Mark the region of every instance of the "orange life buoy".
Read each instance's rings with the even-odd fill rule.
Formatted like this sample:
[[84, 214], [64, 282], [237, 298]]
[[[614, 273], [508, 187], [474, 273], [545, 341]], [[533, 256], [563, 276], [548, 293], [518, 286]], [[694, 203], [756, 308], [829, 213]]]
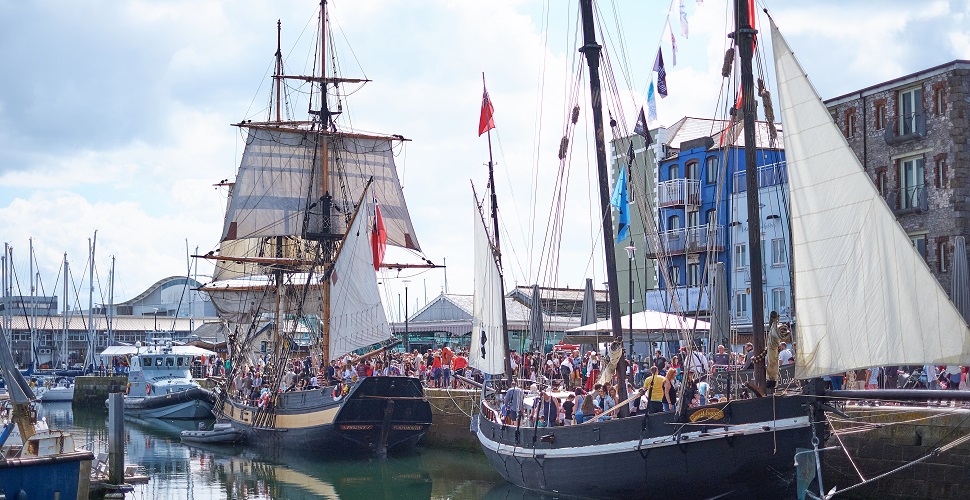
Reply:
[[342, 398], [343, 394], [343, 384], [337, 384], [332, 392], [332, 398], [334, 401], [338, 401]]
[[151, 394], [152, 388], [151, 384], [146, 384], [146, 396]]

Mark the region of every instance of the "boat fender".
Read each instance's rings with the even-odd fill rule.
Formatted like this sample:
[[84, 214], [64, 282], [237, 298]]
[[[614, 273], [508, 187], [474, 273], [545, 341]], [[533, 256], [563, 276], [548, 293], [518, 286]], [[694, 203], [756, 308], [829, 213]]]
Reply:
[[152, 390], [152, 388], [151, 384], [146, 384], [146, 396], [151, 394]]
[[127, 395], [130, 393], [130, 389], [131, 385], [129, 381], [126, 385], [125, 395]]
[[337, 401], [341, 400], [344, 394], [343, 388], [343, 384], [337, 384], [334, 389], [332, 393], [332, 400]]

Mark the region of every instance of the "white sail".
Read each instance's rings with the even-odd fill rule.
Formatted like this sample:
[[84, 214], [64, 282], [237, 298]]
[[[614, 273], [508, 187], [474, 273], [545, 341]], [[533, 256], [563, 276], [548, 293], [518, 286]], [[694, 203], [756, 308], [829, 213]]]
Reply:
[[771, 30], [788, 167], [791, 202], [797, 354], [796, 376], [802, 379], [873, 366], [920, 364], [970, 365], [970, 330], [905, 233], [846, 142], [783, 37], [772, 22]]
[[[312, 232], [323, 228], [319, 218], [322, 195], [318, 138], [317, 132], [288, 128], [251, 127], [227, 211], [221, 240], [278, 236], [302, 236], [306, 229]], [[393, 139], [349, 134], [327, 135], [328, 153], [329, 190], [334, 199], [331, 232], [341, 234], [346, 230], [345, 217], [352, 213], [358, 197], [370, 178], [374, 179], [372, 190], [380, 203], [387, 233], [387, 244], [421, 251], [414, 232], [394, 162]]]
[[473, 320], [468, 360], [471, 367], [492, 375], [505, 373], [505, 351], [503, 327], [502, 306], [504, 298], [502, 291], [502, 279], [477, 201], [473, 197], [475, 226], [474, 234], [475, 242]]
[[[367, 207], [360, 207], [339, 250], [330, 278], [330, 311], [329, 352], [332, 359], [352, 351], [390, 339], [391, 333], [381, 299], [374, 268], [372, 248], [367, 223], [369, 219]], [[362, 200], [372, 199], [369, 195]]]

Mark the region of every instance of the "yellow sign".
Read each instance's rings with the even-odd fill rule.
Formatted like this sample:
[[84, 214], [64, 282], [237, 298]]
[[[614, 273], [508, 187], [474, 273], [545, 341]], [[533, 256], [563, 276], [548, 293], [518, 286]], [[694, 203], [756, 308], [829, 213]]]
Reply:
[[700, 420], [720, 420], [724, 418], [724, 414], [723, 411], [717, 408], [703, 408], [693, 413], [689, 418], [691, 422], [696, 422]]

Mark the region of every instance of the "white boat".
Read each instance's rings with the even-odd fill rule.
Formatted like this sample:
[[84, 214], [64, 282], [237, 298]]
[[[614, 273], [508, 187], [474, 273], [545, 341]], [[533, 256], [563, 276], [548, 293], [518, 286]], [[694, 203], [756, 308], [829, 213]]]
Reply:
[[102, 352], [101, 356], [131, 355], [124, 401], [125, 415], [139, 418], [180, 419], [197, 419], [212, 418], [212, 410], [216, 397], [214, 393], [203, 388], [192, 377], [191, 370], [195, 357], [216, 355], [214, 352], [196, 347], [176, 344], [170, 339], [153, 339], [144, 344], [139, 342], [134, 346], [113, 346]]
[[67, 378], [59, 378], [49, 387], [45, 387], [44, 391], [37, 391], [39, 399], [43, 402], [62, 402], [73, 401], [74, 393], [74, 385], [73, 381]]

